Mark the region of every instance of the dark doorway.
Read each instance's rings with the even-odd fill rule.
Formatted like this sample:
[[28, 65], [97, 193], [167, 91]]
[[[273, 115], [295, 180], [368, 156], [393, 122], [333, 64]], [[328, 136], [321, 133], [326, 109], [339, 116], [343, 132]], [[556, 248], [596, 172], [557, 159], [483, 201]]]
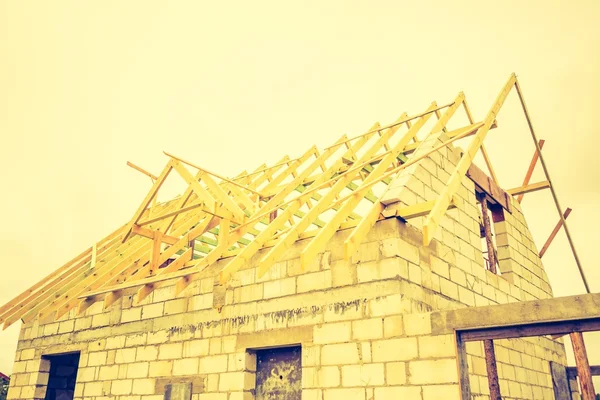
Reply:
[[45, 400], [73, 400], [80, 354], [79, 352], [66, 354], [43, 356], [43, 358], [50, 361], [50, 370]]
[[301, 346], [276, 348], [257, 351], [256, 392], [256, 400], [301, 400], [302, 379], [301, 356]]

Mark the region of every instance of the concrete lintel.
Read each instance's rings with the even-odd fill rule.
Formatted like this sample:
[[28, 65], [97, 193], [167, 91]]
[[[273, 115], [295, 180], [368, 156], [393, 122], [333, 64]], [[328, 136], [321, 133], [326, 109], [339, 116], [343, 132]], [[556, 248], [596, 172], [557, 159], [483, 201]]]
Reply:
[[448, 311], [433, 312], [431, 316], [432, 334], [449, 334], [456, 330], [466, 330], [486, 328], [503, 327], [530, 324], [596, 318], [600, 318], [600, 293], [594, 293], [572, 296], [512, 303], [482, 307], [472, 307]]

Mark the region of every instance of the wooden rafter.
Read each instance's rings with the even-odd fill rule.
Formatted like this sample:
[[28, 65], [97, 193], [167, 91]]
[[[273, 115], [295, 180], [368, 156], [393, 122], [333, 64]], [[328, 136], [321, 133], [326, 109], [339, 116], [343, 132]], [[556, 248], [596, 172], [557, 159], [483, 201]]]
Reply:
[[[76, 307], [80, 313], [97, 301], [104, 301], [104, 307], [110, 307], [130, 289], [136, 289], [136, 302], [142, 301], [158, 288], [176, 281], [176, 293], [180, 293], [206, 268], [221, 258], [232, 257], [218, 275], [222, 285], [261, 250], [266, 250], [258, 265], [259, 275], [264, 274], [296, 240], [308, 240], [301, 257], [303, 267], [323, 250], [331, 237], [340, 229], [350, 229], [350, 234], [343, 244], [346, 258], [351, 257], [376, 221], [394, 216], [405, 220], [424, 216], [424, 242], [429, 243], [447, 209], [454, 207], [453, 198], [476, 154], [480, 151], [490, 172], [491, 182], [477, 181], [491, 198], [502, 193], [483, 142], [489, 130], [496, 127], [496, 117], [508, 93], [517, 81], [513, 74], [484, 120], [476, 124], [462, 92], [450, 103], [439, 106], [435, 102], [423, 112], [409, 117], [405, 112], [392, 124], [381, 126], [378, 122], [361, 135], [349, 138], [345, 135], [321, 151], [315, 145], [297, 158], [284, 157], [271, 166], [263, 164], [250, 172], [243, 171], [232, 178], [222, 176], [172, 154], [158, 177], [128, 162], [128, 165], [153, 179], [152, 187], [128, 223], [113, 234], [92, 246], [69, 263], [0, 308], [0, 322], [8, 326], [19, 319], [30, 321], [37, 318], [59, 317]], [[385, 210], [379, 195], [397, 174], [457, 141], [471, 136], [471, 141], [438, 199], [409, 206]], [[156, 204], [159, 191], [172, 170], [182, 177], [187, 186], [181, 197], [162, 204]], [[527, 177], [522, 187], [505, 191], [514, 196], [552, 186], [549, 181], [530, 184]], [[464, 109], [470, 124], [450, 130], [447, 125], [460, 107]], [[448, 140], [429, 149], [416, 151], [430, 136], [440, 134]], [[433, 115], [438, 120], [429, 131], [421, 133], [422, 128]], [[507, 208], [508, 201], [500, 199]]]

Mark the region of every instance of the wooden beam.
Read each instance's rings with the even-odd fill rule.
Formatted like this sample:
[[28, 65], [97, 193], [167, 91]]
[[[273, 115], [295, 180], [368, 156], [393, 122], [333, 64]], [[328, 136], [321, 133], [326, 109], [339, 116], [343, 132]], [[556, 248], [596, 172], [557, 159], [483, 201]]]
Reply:
[[[436, 200], [432, 200], [423, 203], [419, 203], [414, 205], [402, 207], [396, 210], [395, 216], [404, 219], [402, 220], [407, 220], [427, 215], [431, 210], [435, 204]], [[448, 208], [452, 209], [456, 207], [453, 201]]]
[[461, 337], [460, 333], [455, 331], [453, 333], [455, 337], [456, 350], [457, 358], [457, 364], [459, 389], [461, 394], [461, 400], [472, 400], [470, 385], [469, 369], [468, 364], [468, 355], [466, 349], [466, 343]]
[[411, 121], [434, 113], [445, 108], [451, 107], [454, 103], [452, 102], [438, 107], [436, 102], [436, 108], [433, 109], [429, 108], [425, 112], [421, 113], [408, 117], [404, 118], [393, 123], [382, 127], [374, 128], [364, 133], [346, 140], [343, 144], [347, 142], [351, 142], [355, 140], [359, 139], [365, 136], [370, 136], [375, 133], [395, 127], [406, 123], [407, 124]]
[[488, 253], [488, 270], [494, 274], [497, 274], [496, 264], [497, 264], [496, 254], [496, 250], [493, 243], [492, 238], [492, 233], [491, 224], [488, 212], [487, 200], [485, 196], [478, 196], [480, 201], [481, 208], [482, 214], [482, 221], [484, 228], [485, 237]]
[[424, 245], [428, 246], [433, 238], [434, 234], [454, 195], [460, 186], [461, 182], [492, 125], [507, 96], [515, 84], [516, 80], [516, 76], [512, 74], [487, 115], [482, 126], [472, 140], [466, 151], [459, 161], [448, 181], [436, 204], [426, 219], [423, 225], [423, 231]]
[[127, 225], [125, 230], [125, 234], [122, 241], [124, 243], [130, 237], [132, 228], [134, 224], [137, 224], [150, 203], [157, 194], [158, 191], [162, 185], [173, 168], [172, 161], [169, 161], [163, 170], [154, 183], [152, 187], [138, 208], [131, 220]]
[[[367, 190], [361, 192], [361, 188], [375, 181], [381, 181], [381, 177], [388, 169], [388, 167], [396, 165], [397, 155], [403, 152], [408, 144], [415, 138], [419, 130], [427, 121], [427, 117], [421, 117], [403, 136], [380, 162], [376, 166], [356, 189], [353, 196], [348, 199], [318, 234], [304, 249], [301, 254], [301, 263], [304, 268], [325, 246], [328, 241], [335, 233], [341, 224], [345, 219], [358, 205], [365, 195]], [[453, 105], [448, 108], [444, 114], [438, 121], [431, 130], [431, 132], [437, 132], [444, 129], [450, 119], [461, 105], [465, 95], [461, 91], [455, 100]], [[390, 132], [385, 135], [381, 135], [380, 140], [384, 139], [383, 144], [387, 143], [389, 137], [397, 131], [390, 128]]]
[[142, 168], [128, 161], [127, 160], [127, 165], [132, 168], [151, 178], [154, 181], [158, 180], [158, 177], [154, 175]]
[[370, 210], [354, 229], [344, 242], [344, 257], [347, 261], [350, 259], [352, 254], [357, 250], [367, 233], [378, 219], [385, 208], [385, 206], [378, 201], [372, 206]]
[[[539, 257], [542, 258], [560, 229], [563, 225], [563, 219], [560, 219], [545, 243], [539, 253]], [[571, 209], [567, 207], [564, 214], [564, 220], [566, 221], [572, 210], [573, 209]]]
[[511, 212], [511, 210], [509, 194], [499, 187], [492, 178], [488, 177], [481, 169], [474, 164], [471, 164], [466, 173], [467, 177], [474, 182], [477, 192], [487, 195], [493, 204], [499, 204], [503, 208], [509, 212]]
[[[34, 315], [41, 309], [50, 303], [52, 299], [57, 297], [57, 293], [61, 293], [67, 288], [72, 286], [74, 281], [82, 280], [105, 263], [106, 259], [115, 254], [116, 250], [122, 246], [120, 242], [120, 236], [116, 236], [97, 249], [99, 256], [96, 267], [92, 270], [88, 267], [91, 260], [91, 254], [82, 258], [67, 271], [50, 282], [23, 301], [19, 304], [10, 309], [0, 318], [0, 322], [5, 321], [4, 329], [18, 320], [23, 318], [29, 314]], [[135, 238], [131, 242], [136, 242], [140, 238]], [[125, 227], [120, 229], [120, 233], [124, 232]], [[129, 242], [126, 247], [131, 245]]]
[[163, 242], [171, 245], [177, 242], [179, 238], [167, 235], [161, 232], [146, 228], [136, 225], [134, 225], [132, 229], [133, 233], [153, 240], [158, 238], [160, 242]]
[[590, 368], [586, 349], [582, 332], [571, 332], [570, 337], [573, 349], [576, 366], [580, 384], [582, 399], [585, 400], [596, 400], [596, 392], [595, 392]]
[[557, 194], [552, 184], [548, 169], [540, 149], [536, 134], [528, 111], [520, 85], [517, 79], [515, 80], [515, 84], [520, 101], [527, 121], [531, 136], [536, 148], [545, 175], [547, 180], [550, 184], [550, 189], [559, 217], [563, 223], [565, 232], [581, 277], [587, 293], [590, 293], [590, 288], [581, 263], [578, 256], [575, 246], [566, 222], [564, 219], [563, 212], [559, 202]]
[[492, 340], [483, 340], [484, 347], [484, 351], [485, 355], [488, 383], [490, 394], [490, 400], [502, 400], [499, 383], [499, 380], [495, 353], [494, 344]]
[[[369, 174], [356, 189], [353, 196], [349, 198], [331, 218], [325, 227], [321, 229], [315, 238], [305, 247], [301, 253], [301, 263], [303, 270], [322, 249], [339, 228], [341, 224], [357, 206], [366, 194], [366, 190], [362, 192], [360, 189], [371, 182], [380, 181], [380, 177], [383, 175], [390, 165], [395, 165], [397, 154], [401, 153], [409, 142], [416, 136], [420, 128], [424, 126], [428, 119], [432, 114], [420, 118], [403, 136]], [[356, 163], [361, 163], [369, 158], [386, 144], [399, 127], [399, 124], [396, 127], [388, 129], [378, 140]], [[329, 202], [333, 201], [332, 192], [334, 196], [339, 192], [334, 186], [316, 205], [309, 213], [313, 213], [314, 217], [318, 216], [319, 209], [325, 207]], [[347, 186], [347, 180], [352, 178], [352, 174], [335, 184], [339, 186], [343, 185]], [[457, 107], [456, 103], [448, 109], [449, 111]]]
[[572, 320], [565, 321], [563, 320], [554, 322], [525, 324], [514, 326], [501, 326], [490, 328], [467, 330], [461, 333], [465, 341], [477, 341], [489, 339], [510, 339], [526, 337], [541, 336], [559, 334], [569, 334], [573, 332], [587, 332], [600, 330], [600, 318], [588, 318], [588, 319], [572, 321]]
[[[539, 154], [537, 148], [536, 149], [533, 156], [527, 171], [522, 185], [523, 187], [528, 186], [530, 180], [536, 165], [539, 158]], [[538, 144], [538, 148], [541, 150], [543, 148], [545, 141], [543, 140], [539, 140]], [[525, 193], [522, 193], [517, 196], [517, 200], [520, 204], [522, 200]]]
[[[510, 328], [534, 324], [547, 325], [557, 322], [572, 322], [574, 326], [578, 324], [590, 328], [593, 324], [584, 324], [585, 321], [600, 320], [600, 293], [595, 293], [526, 301], [480, 307], [470, 307], [462, 309], [432, 312], [432, 335], [450, 334], [455, 330], [464, 331], [477, 329], [482, 330], [500, 327]], [[551, 329], [548, 334], [553, 334]]]
[[[576, 367], [566, 367], [566, 372], [568, 377], [576, 377], [578, 376], [577, 369]], [[594, 365], [590, 366], [590, 369], [592, 376], [600, 376], [600, 365]]]
[[217, 204], [217, 200], [222, 204], [221, 211], [224, 215], [222, 217], [230, 219], [240, 223], [245, 219], [245, 214], [230, 197], [223, 193], [222, 189], [213, 181], [205, 176], [202, 178], [207, 187], [216, 195], [215, 191], [219, 191], [216, 199], [206, 188], [204, 188], [186, 168], [177, 161], [173, 160], [173, 167], [192, 189], [201, 200], [204, 201], [208, 209], [216, 209]]
[[203, 172], [208, 175], [211, 175], [219, 179], [232, 185], [234, 185], [251, 192], [260, 196], [261, 193], [253, 189], [243, 185], [239, 183], [217, 174], [209, 171], [190, 162], [166, 152], [162, 152], [169, 157], [178, 161], [186, 164]]
[[[188, 262], [192, 259], [193, 253], [192, 247], [188, 249], [188, 250], [165, 268], [165, 272], [170, 272], [178, 270], [184, 266]], [[154, 289], [154, 284], [146, 284], [139, 289], [136, 295], [136, 304], [140, 304], [147, 296], [151, 294]]]
[[[260, 234], [231, 261], [221, 270], [219, 281], [223, 284], [251, 258], [277, 231], [282, 229], [284, 224], [290, 216], [304, 204], [312, 196], [312, 192], [316, 192], [316, 189], [311, 189], [302, 194], [292, 201], [283, 204], [287, 205], [286, 209], [273, 220]], [[312, 165], [290, 183], [289, 187], [293, 190], [315, 169], [319, 167], [321, 163], [319, 159], [325, 155], [329, 156], [335, 152], [343, 140], [338, 140], [334, 146], [330, 146]], [[332, 172], [337, 171], [343, 164], [342, 158], [338, 158], [312, 185], [318, 186], [330, 177]], [[302, 218], [285, 236], [285, 240], [293, 243], [290, 234], [304, 221], [310, 221], [312, 216], [316, 213], [320, 215], [320, 212], [316, 212], [317, 204], [302, 217]], [[268, 207], [272, 204], [279, 204], [278, 208], [282, 206], [283, 195], [287, 192], [282, 192], [273, 197], [269, 201], [263, 208], [262, 214], [270, 214], [273, 210]], [[346, 151], [342, 157], [357, 151], [370, 139], [371, 135], [364, 135], [352, 145], [352, 149]], [[264, 273], [272, 263], [269, 264], [264, 258], [261, 261], [259, 274]], [[273, 249], [277, 248], [277, 252], [283, 251], [286, 247], [278, 246], [274, 246], [268, 254], [274, 256]], [[376, 123], [373, 127], [378, 127], [380, 123]], [[376, 132], [372, 127], [371, 131]], [[273, 256], [271, 260], [277, 258]], [[295, 232], [297, 236], [300, 233]], [[284, 242], [280, 240], [279, 243]]]
[[521, 194], [523, 194], [541, 190], [551, 188], [551, 185], [549, 181], [543, 181], [530, 184], [526, 185], [528, 186], [523, 186], [507, 190], [506, 192], [511, 195], [514, 196]]

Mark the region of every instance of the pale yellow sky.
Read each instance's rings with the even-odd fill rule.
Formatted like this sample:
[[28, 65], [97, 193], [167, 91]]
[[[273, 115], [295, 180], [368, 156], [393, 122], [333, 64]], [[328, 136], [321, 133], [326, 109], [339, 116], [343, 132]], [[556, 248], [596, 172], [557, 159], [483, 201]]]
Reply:
[[[600, 269], [595, 266], [596, 227], [600, 225], [600, 162], [597, 158], [600, 80], [600, 1], [508, 1], [495, 3], [478, 1], [370, 1], [239, 2], [165, 1], [42, 2], [7, 0], [0, 2], [0, 163], [2, 224], [0, 228], [0, 254], [3, 260], [0, 296], [1, 305], [128, 220], [150, 187], [149, 179], [125, 166], [127, 159], [157, 174], [167, 160], [161, 150], [167, 150], [228, 176], [287, 155], [298, 156], [314, 143], [323, 149], [344, 133], [359, 134], [375, 122], [390, 123], [404, 111], [417, 114], [433, 101], [450, 102], [462, 89], [477, 119], [482, 117], [511, 72], [517, 72], [539, 136], [547, 140], [544, 152], [563, 206], [575, 209], [568, 220], [593, 291], [600, 291]], [[503, 187], [519, 186], [534, 149], [514, 93], [498, 118], [500, 126], [485, 140]], [[563, 232], [543, 259], [557, 296], [584, 292]], [[558, 219], [548, 191], [525, 196], [524, 208], [539, 248]], [[0, 372], [11, 373], [19, 323], [0, 333]], [[593, 348], [591, 362], [600, 364], [600, 352]], [[538, 169], [533, 180], [543, 178]]]

